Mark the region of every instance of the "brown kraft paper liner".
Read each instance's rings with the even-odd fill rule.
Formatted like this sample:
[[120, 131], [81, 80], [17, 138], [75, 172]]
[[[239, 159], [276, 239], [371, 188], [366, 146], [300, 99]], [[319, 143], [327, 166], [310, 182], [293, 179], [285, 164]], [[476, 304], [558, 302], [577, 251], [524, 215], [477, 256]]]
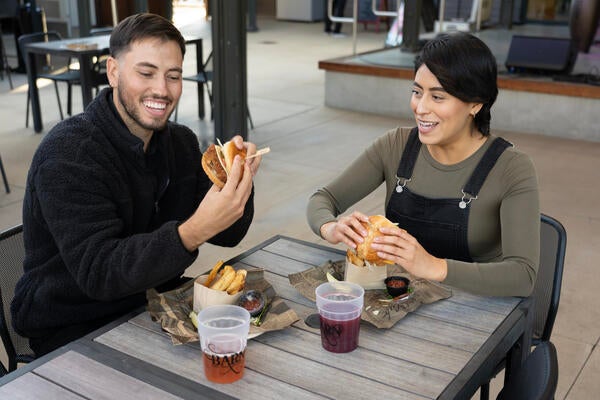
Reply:
[[[429, 304], [439, 300], [451, 297], [452, 293], [451, 289], [442, 285], [426, 280], [413, 277], [402, 268], [396, 265], [388, 265], [387, 272], [388, 276], [397, 275], [406, 277], [411, 280], [411, 286], [413, 290], [409, 297], [396, 301], [391, 300], [385, 289], [365, 290], [364, 307], [361, 315], [361, 319], [370, 323], [379, 328], [390, 328], [397, 322], [409, 313], [415, 310], [422, 304]], [[315, 302], [315, 289], [322, 283], [327, 282], [327, 272], [338, 280], [343, 280], [346, 263], [346, 259], [337, 261], [330, 261], [318, 267], [314, 267], [288, 276], [290, 282], [302, 295]]]
[[[195, 278], [176, 289], [159, 294], [154, 288], [147, 291], [146, 296], [148, 301], [147, 309], [153, 321], [158, 322], [161, 326], [170, 336], [173, 344], [178, 345], [198, 341], [198, 333], [189, 316], [192, 309], [194, 284]], [[288, 327], [299, 319], [296, 313], [278, 296], [270, 283], [264, 278], [263, 269], [249, 269], [244, 290], [260, 290], [266, 295], [269, 309], [260, 326], [256, 326], [251, 323], [249, 335], [252, 337], [268, 331], [278, 330]]]

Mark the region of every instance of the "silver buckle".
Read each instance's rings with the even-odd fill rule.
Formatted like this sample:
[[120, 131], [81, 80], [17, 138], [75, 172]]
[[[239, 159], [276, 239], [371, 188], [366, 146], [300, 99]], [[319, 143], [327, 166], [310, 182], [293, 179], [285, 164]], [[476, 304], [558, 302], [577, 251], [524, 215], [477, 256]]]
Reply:
[[[474, 197], [469, 194], [465, 193], [464, 190], [461, 189], [462, 195], [461, 201], [459, 203], [459, 208], [464, 209], [466, 208], [468, 204], [470, 204], [472, 200], [476, 200], [478, 197], [479, 196], [474, 196]], [[467, 201], [465, 201], [465, 198], [468, 197]]]
[[395, 189], [397, 193], [402, 193], [404, 189], [404, 188], [409, 181], [413, 178], [405, 179], [401, 185], [401, 179], [403, 178], [398, 178], [400, 177], [396, 176], [397, 184]]

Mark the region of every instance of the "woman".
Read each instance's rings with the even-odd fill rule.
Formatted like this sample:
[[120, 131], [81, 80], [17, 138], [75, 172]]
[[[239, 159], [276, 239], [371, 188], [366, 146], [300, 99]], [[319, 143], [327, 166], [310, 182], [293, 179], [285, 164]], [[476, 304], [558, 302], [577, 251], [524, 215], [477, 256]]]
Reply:
[[339, 215], [385, 182], [386, 186], [386, 217], [399, 224], [396, 228], [380, 229], [384, 235], [373, 246], [381, 257], [401, 266], [414, 276], [444, 283], [478, 294], [505, 296], [529, 296], [534, 286], [539, 261], [539, 201], [537, 179], [532, 160], [503, 139], [490, 134], [491, 108], [498, 94], [496, 61], [486, 44], [468, 33], [441, 34], [426, 44], [415, 62], [415, 77], [410, 104], [417, 124], [416, 128], [395, 128], [379, 138], [335, 180], [315, 193], [310, 199], [307, 212], [309, 223], [313, 231], [332, 244], [343, 243], [354, 249], [367, 233], [360, 222], [368, 219], [359, 210], [337, 219]]

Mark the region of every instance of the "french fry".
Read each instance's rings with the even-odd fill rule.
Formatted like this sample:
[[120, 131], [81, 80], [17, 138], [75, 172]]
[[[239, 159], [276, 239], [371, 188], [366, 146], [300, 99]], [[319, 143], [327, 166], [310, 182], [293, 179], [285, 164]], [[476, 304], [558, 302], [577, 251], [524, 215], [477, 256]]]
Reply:
[[234, 280], [236, 273], [232, 266], [226, 265], [223, 269], [221, 277], [210, 287], [211, 289], [224, 291], [231, 283]]
[[228, 294], [232, 295], [242, 290], [245, 284], [245, 280], [247, 273], [246, 269], [241, 269], [237, 271], [234, 279], [231, 283], [227, 288], [226, 290]]
[[362, 267], [364, 266], [364, 261], [360, 258], [358, 256], [353, 250], [349, 249], [347, 251], [347, 257], [350, 262], [351, 263], [357, 266]]
[[213, 282], [217, 276], [217, 274], [219, 270], [224, 263], [222, 260], [219, 260], [212, 269], [205, 283], [204, 282], [204, 286], [209, 287], [210, 287]]

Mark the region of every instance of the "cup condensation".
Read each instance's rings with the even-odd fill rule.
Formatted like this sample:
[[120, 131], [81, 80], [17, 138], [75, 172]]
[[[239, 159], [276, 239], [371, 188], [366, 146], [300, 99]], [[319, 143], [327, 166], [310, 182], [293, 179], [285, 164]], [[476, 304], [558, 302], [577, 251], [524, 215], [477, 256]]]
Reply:
[[320, 324], [322, 347], [329, 351], [337, 353], [344, 353], [352, 351], [357, 348], [360, 328], [360, 317], [364, 301], [364, 290], [360, 285], [350, 282], [340, 281], [338, 282], [327, 282], [320, 285], [316, 288], [316, 302], [320, 317]]
[[246, 309], [235, 305], [218, 305], [205, 308], [198, 313], [198, 330], [203, 357], [204, 372], [207, 379], [217, 383], [231, 383], [242, 378], [245, 365], [245, 352], [248, 338], [250, 314]]

